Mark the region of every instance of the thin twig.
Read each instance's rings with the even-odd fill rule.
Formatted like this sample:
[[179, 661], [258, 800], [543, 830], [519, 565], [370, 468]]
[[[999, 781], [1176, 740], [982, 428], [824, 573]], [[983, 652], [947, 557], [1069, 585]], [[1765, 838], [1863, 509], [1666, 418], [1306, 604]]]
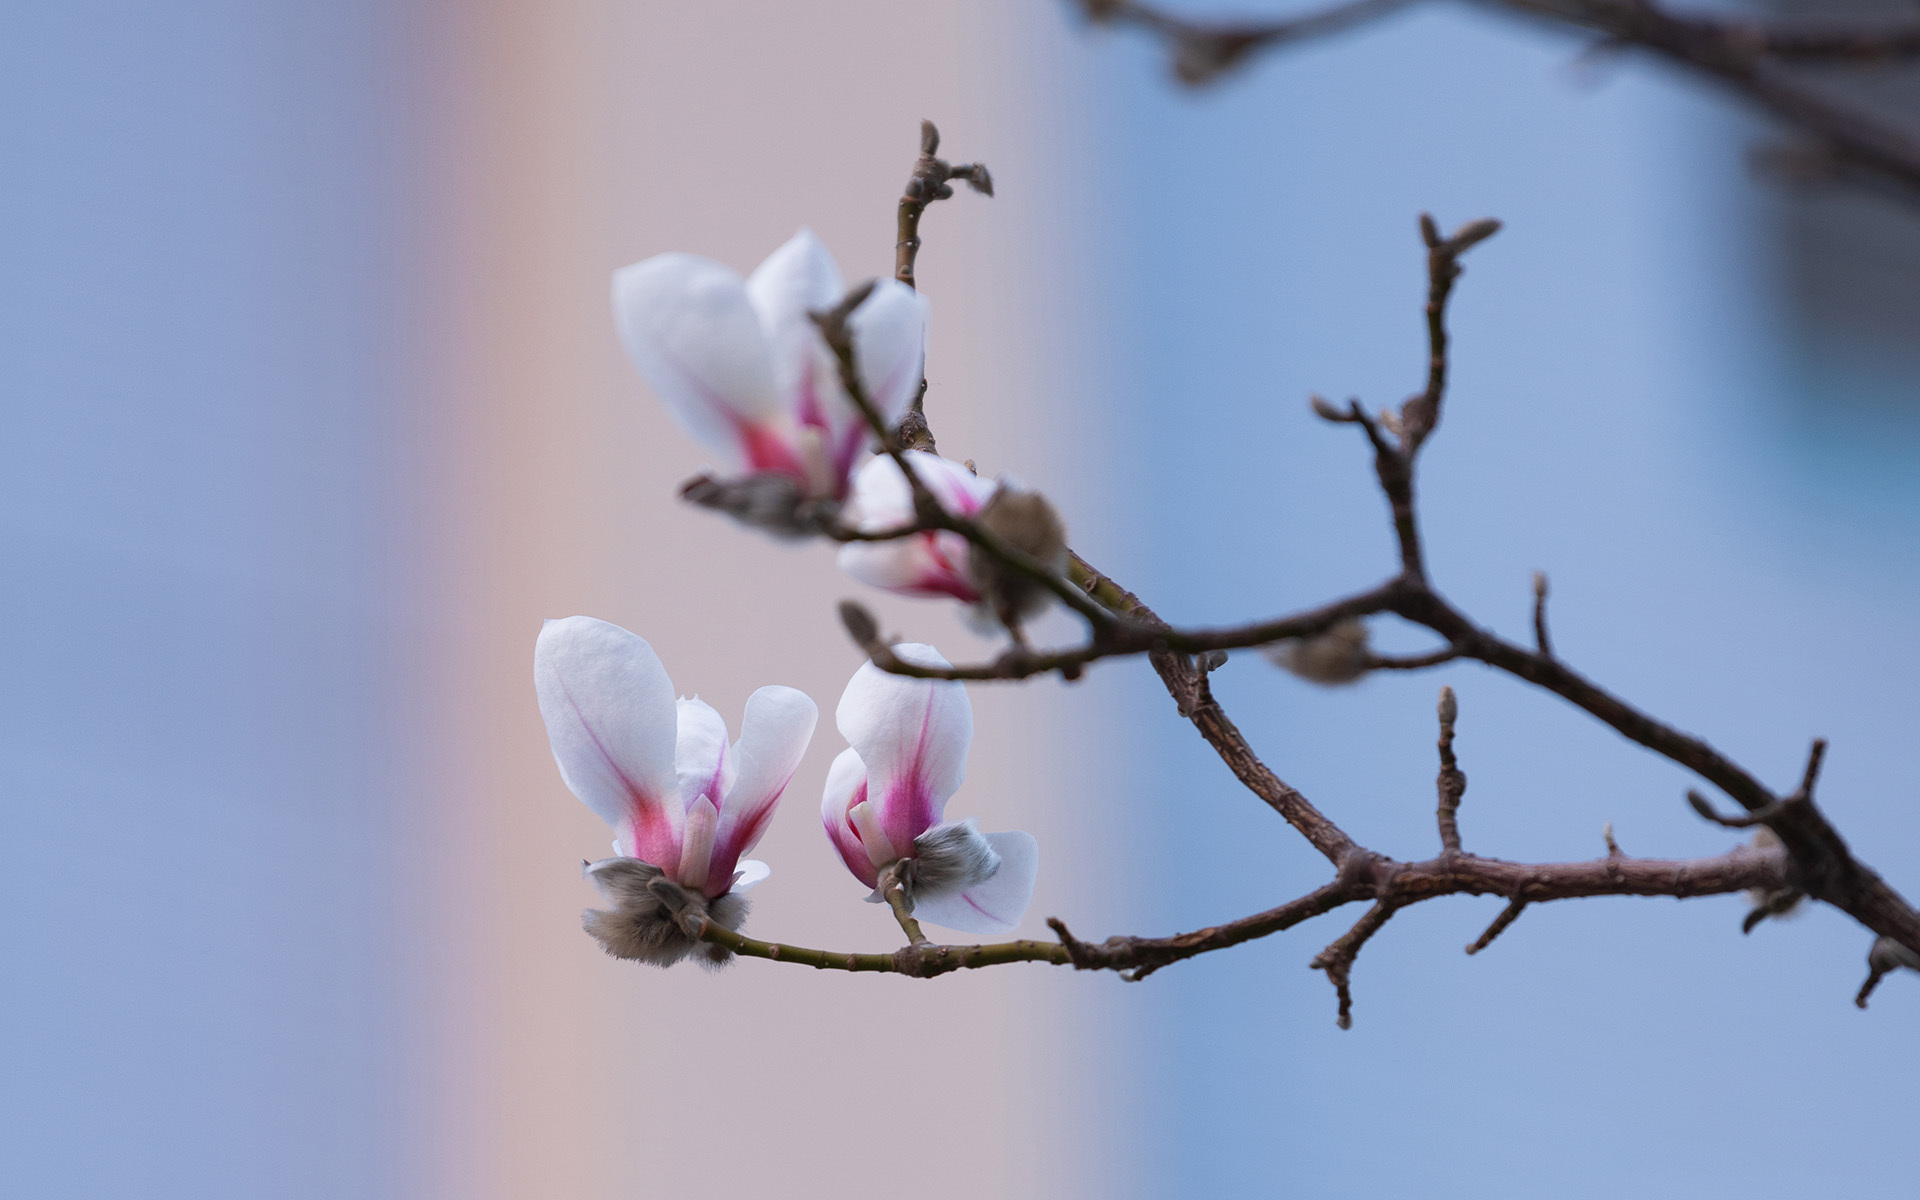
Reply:
[[1518, 918], [1531, 901], [1523, 898], [1515, 898], [1496, 916], [1479, 938], [1465, 948], [1466, 955], [1475, 955], [1484, 950]]
[[1097, 944], [1078, 941], [1057, 919], [1050, 922], [1061, 941], [1054, 943], [1026, 940], [978, 945], [911, 943], [889, 954], [830, 951], [757, 940], [701, 917], [692, 934], [743, 956], [828, 970], [899, 974], [926, 979], [958, 970], [1027, 962], [1120, 972], [1130, 979], [1142, 979], [1165, 966], [1270, 936], [1349, 903], [1371, 899], [1397, 909], [1447, 895], [1497, 894], [1533, 902], [1601, 896], [1668, 896], [1684, 898], [1783, 887], [1789, 865], [1783, 851], [1745, 848], [1698, 860], [1605, 859], [1572, 863], [1522, 864], [1465, 854], [1403, 864], [1358, 853], [1333, 881], [1268, 910], [1219, 925], [1164, 937], [1113, 937]]
[[1467, 785], [1466, 776], [1458, 767], [1453, 745], [1458, 708], [1456, 696], [1451, 687], [1441, 687], [1438, 705], [1439, 734], [1438, 749], [1440, 768], [1436, 783], [1438, 798], [1437, 821], [1440, 838], [1444, 852], [1458, 853], [1462, 848], [1457, 821], [1457, 811]]
[[1338, 1006], [1337, 1023], [1342, 1030], [1352, 1028], [1351, 1007], [1350, 971], [1361, 948], [1391, 917], [1401, 905], [1387, 900], [1377, 902], [1344, 934], [1324, 949], [1309, 965], [1314, 969], [1323, 970], [1336, 988]]
[[1533, 576], [1533, 589], [1534, 597], [1533, 620], [1537, 652], [1543, 657], [1551, 658], [1553, 654], [1546, 613], [1548, 593], [1548, 577], [1544, 572], [1536, 571]]
[[912, 910], [907, 897], [903, 876], [905, 860], [899, 860], [889, 866], [880, 875], [878, 889], [907, 938], [910, 946], [919, 946], [929, 943], [919, 923], [912, 915]]
[[1415, 4], [1419, 0], [1350, 0], [1298, 17], [1262, 22], [1203, 24], [1178, 19], [1153, 7], [1128, 0], [1080, 0], [1084, 13], [1095, 22], [1131, 24], [1151, 30], [1170, 41], [1175, 49], [1173, 66], [1181, 81], [1193, 86], [1212, 81], [1258, 51], [1275, 48], [1287, 43], [1327, 36], [1374, 21]]
[[[975, 191], [990, 197], [994, 194], [991, 175], [984, 163], [952, 165], [937, 157], [940, 135], [933, 122], [922, 120], [920, 153], [897, 206], [897, 234], [894, 279], [917, 290], [916, 262], [921, 243], [918, 225], [927, 206], [937, 200], [949, 198], [953, 195], [949, 180], [961, 179], [969, 183]], [[923, 410], [928, 384], [923, 373], [918, 390], [896, 431], [902, 447], [936, 453], [936, 444]]]

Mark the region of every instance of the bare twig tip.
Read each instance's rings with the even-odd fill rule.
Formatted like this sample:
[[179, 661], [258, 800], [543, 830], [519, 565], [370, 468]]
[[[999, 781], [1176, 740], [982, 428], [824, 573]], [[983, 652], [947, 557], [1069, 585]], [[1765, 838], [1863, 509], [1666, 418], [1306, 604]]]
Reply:
[[843, 600], [839, 606], [839, 614], [844, 627], [853, 641], [864, 650], [870, 651], [879, 640], [879, 632], [876, 620], [869, 610], [855, 600]]

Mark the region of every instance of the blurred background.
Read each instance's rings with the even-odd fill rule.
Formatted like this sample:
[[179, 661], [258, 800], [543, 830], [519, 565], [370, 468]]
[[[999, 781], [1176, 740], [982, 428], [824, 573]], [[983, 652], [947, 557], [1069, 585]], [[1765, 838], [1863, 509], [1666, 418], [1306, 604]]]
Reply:
[[[0, 415], [0, 603], [8, 668], [0, 702], [0, 1189], [15, 1196], [438, 1197], [777, 1195], [1365, 1197], [1894, 1194], [1907, 1178], [1920, 988], [1900, 977], [1855, 1011], [1867, 936], [1824, 909], [1739, 936], [1740, 901], [1597, 900], [1537, 908], [1479, 957], [1460, 954], [1501, 905], [1462, 897], [1402, 913], [1359, 960], [1351, 1032], [1308, 959], [1347, 926], [1340, 916], [1134, 984], [1033, 966], [921, 982], [822, 975], [762, 962], [660, 972], [606, 959], [576, 925], [608, 833], [559, 783], [534, 702], [529, 657], [541, 618], [585, 612], [632, 627], [732, 723], [760, 684], [801, 686], [829, 712], [858, 661], [831, 612], [853, 589], [821, 547], [779, 546], [672, 500], [701, 462], [621, 356], [607, 316], [607, 273], [653, 252], [690, 249], [746, 270], [805, 223], [857, 279], [890, 270], [894, 205], [924, 116], [940, 122], [949, 156], [991, 163], [999, 191], [930, 210], [919, 276], [932, 304], [929, 413], [944, 451], [1047, 489], [1084, 553], [1178, 621], [1273, 614], [1372, 582], [1390, 569], [1388, 529], [1360, 445], [1306, 413], [1308, 391], [1397, 403], [1422, 379], [1420, 213], [1505, 219], [1457, 291], [1454, 392], [1422, 481], [1437, 581], [1481, 621], [1521, 634], [1533, 569], [1551, 573], [1556, 648], [1578, 666], [1784, 785], [1815, 734], [1834, 739], [1822, 793], [1835, 822], [1897, 887], [1920, 891], [1912, 722], [1920, 583], [1920, 211], [1869, 194], [1785, 191], [1749, 173], [1746, 152], [1775, 135], [1721, 98], [1634, 60], [1576, 63], [1576, 43], [1467, 8], [1439, 8], [1277, 57], [1197, 94], [1174, 88], [1156, 48], [1041, 3], [184, 2], [0, 9]], [[956, 814], [1039, 835], [1045, 860], [1027, 934], [1057, 913], [1083, 937], [1192, 928], [1263, 908], [1321, 882], [1324, 864], [1241, 790], [1135, 662], [1100, 667], [1082, 684], [972, 689], [979, 727]], [[1630, 854], [1707, 855], [1730, 842], [1685, 809], [1686, 777], [1549, 700], [1471, 666], [1320, 691], [1239, 654], [1215, 687], [1267, 760], [1365, 843], [1402, 858], [1430, 853], [1434, 689], [1459, 691], [1468, 848], [1521, 860], [1594, 856], [1606, 821]], [[804, 944], [879, 949], [898, 934], [827, 851], [814, 811], [839, 736], [825, 720], [767, 840], [752, 932]], [[876, 600], [885, 624], [961, 657], [989, 650], [940, 606]]]

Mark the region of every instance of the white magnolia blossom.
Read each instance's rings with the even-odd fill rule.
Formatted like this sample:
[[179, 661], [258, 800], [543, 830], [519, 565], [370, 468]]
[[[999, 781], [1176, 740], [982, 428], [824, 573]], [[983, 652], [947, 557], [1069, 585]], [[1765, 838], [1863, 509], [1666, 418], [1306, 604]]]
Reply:
[[[962, 534], [944, 530], [924, 532], [892, 541], [847, 543], [838, 551], [840, 568], [859, 581], [900, 594], [924, 597], [950, 596], [969, 604], [979, 603], [983, 596], [969, 569], [970, 545]], [[915, 514], [911, 486], [892, 457], [884, 454], [870, 458], [857, 472], [843, 519], [862, 532], [877, 532], [912, 524]], [[980, 478], [961, 464], [925, 451], [908, 451], [905, 455], [916, 475], [946, 511], [956, 516], [976, 517], [999, 486], [994, 480]]]
[[700, 699], [678, 699], [663, 665], [647, 642], [619, 626], [585, 616], [546, 621], [536, 644], [535, 679], [539, 705], [562, 778], [572, 793], [615, 829], [614, 857], [590, 865], [589, 874], [621, 907], [616, 914], [589, 914], [587, 926], [611, 953], [665, 964], [696, 949], [672, 921], [673, 911], [657, 902], [661, 878], [678, 904], [696, 904], [734, 929], [745, 910], [736, 897], [768, 876], [766, 864], [741, 858], [759, 841], [815, 730], [817, 707], [803, 692], [784, 686], [762, 687], [748, 699], [738, 741], [729, 744], [725, 721]]
[[[733, 474], [770, 472], [793, 478], [808, 496], [842, 498], [851, 475], [873, 444], [872, 432], [842, 386], [837, 362], [808, 313], [837, 306], [847, 290], [836, 263], [813, 233], [804, 227], [746, 278], [713, 260], [679, 252], [659, 255], [614, 272], [611, 289], [616, 327], [632, 360], [674, 417]], [[849, 318], [862, 383], [889, 426], [903, 417], [921, 382], [927, 312], [925, 299], [903, 283], [882, 280]]]
[[[944, 806], [962, 783], [973, 729], [970, 701], [961, 682], [898, 677], [867, 663], [851, 679], [836, 712], [837, 725], [851, 745], [831, 764], [821, 809], [826, 832], [851, 872], [870, 888], [877, 888], [881, 871], [903, 859], [908, 904], [919, 920], [971, 934], [1003, 934], [1017, 927], [1031, 899], [1038, 866], [1038, 845], [1032, 835], [1018, 831], [980, 834], [972, 821], [943, 822]], [[903, 661], [932, 667], [949, 665], [930, 645], [902, 644], [892, 648]]]

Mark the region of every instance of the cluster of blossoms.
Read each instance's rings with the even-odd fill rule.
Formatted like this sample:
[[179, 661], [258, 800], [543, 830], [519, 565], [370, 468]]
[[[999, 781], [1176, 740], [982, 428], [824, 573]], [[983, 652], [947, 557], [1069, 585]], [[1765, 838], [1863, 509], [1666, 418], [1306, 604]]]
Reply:
[[[730, 743], [724, 718], [701, 700], [680, 698], [648, 642], [609, 622], [577, 616], [545, 623], [535, 647], [536, 693], [561, 776], [570, 790], [615, 829], [614, 855], [586, 867], [613, 907], [586, 913], [585, 928], [614, 956], [666, 965], [692, 955], [717, 964], [728, 952], [693, 936], [700, 917], [736, 931], [746, 916], [745, 892], [770, 874], [765, 864], [744, 857], [760, 840], [811, 739], [819, 709], [805, 693], [779, 685], [761, 688], [748, 699], [738, 740]], [[722, 470], [781, 500], [829, 503], [855, 529], [878, 533], [915, 523], [913, 488], [892, 456], [874, 454], [877, 439], [843, 384], [838, 361], [811, 316], [841, 303], [845, 283], [823, 245], [804, 228], [744, 279], [719, 263], [685, 254], [662, 254], [615, 273], [612, 297], [617, 329], [633, 361], [684, 429], [717, 457]], [[1028, 905], [1037, 873], [1038, 844], [1025, 832], [980, 833], [973, 820], [946, 822], [944, 807], [961, 785], [972, 735], [972, 711], [963, 683], [894, 676], [867, 662], [852, 676], [835, 714], [847, 746], [830, 768], [821, 807], [828, 840], [875, 902], [892, 886], [915, 918], [966, 933], [1001, 934], [1016, 928]], [[862, 387], [889, 426], [901, 419], [921, 386], [927, 305], [911, 288], [889, 281], [874, 286], [848, 316]], [[962, 534], [931, 529], [893, 540], [848, 543], [839, 562], [854, 578], [903, 595], [950, 597], [986, 610], [984, 587]], [[919, 481], [948, 513], [974, 518], [1014, 491], [930, 452], [905, 455]], [[931, 645], [894, 646], [901, 661], [947, 666]]]

